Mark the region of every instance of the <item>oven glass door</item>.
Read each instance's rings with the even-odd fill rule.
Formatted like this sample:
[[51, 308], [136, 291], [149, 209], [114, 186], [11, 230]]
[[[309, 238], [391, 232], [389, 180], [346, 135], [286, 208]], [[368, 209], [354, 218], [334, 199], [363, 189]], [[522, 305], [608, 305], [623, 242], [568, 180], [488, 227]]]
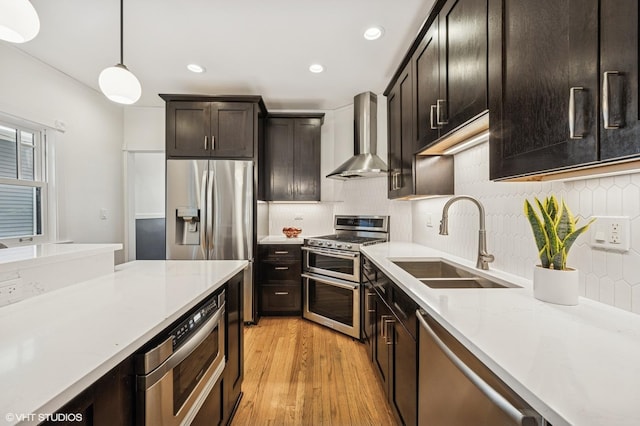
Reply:
[[330, 278], [316, 276], [312, 274], [303, 274], [305, 296], [303, 317], [335, 329], [356, 338], [360, 338], [360, 287], [358, 283], [347, 282]]
[[194, 351], [175, 367], [173, 369], [173, 410], [175, 416], [178, 413], [196, 386], [221, 352], [220, 341], [220, 325], [218, 325], [199, 345]]
[[304, 269], [307, 271], [342, 279], [353, 281], [359, 281], [360, 277], [360, 270], [359, 253], [355, 252], [343, 252], [331, 250], [316, 249], [304, 247], [305, 255], [305, 260]]

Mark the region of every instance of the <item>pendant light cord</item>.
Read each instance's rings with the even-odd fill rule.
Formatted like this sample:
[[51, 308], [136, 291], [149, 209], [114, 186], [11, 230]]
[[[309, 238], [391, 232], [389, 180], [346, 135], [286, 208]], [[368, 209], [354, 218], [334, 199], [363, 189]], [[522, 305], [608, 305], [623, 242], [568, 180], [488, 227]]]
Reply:
[[120, 64], [124, 66], [123, 55], [123, 0], [120, 0]]

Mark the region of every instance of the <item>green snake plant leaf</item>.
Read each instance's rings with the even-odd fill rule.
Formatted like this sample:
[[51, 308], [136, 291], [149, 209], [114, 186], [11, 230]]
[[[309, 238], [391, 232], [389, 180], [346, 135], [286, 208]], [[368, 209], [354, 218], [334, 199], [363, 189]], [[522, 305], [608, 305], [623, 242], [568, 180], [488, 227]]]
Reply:
[[548, 250], [549, 258], [551, 258], [558, 252], [560, 243], [557, 236], [554, 222], [540, 201], [536, 199], [539, 209], [541, 210], [545, 233], [548, 241]]
[[564, 250], [568, 253], [576, 239], [583, 233], [587, 231], [590, 226], [596, 219], [592, 219], [585, 225], [575, 230], [566, 237], [563, 241], [563, 246]]
[[544, 268], [548, 268], [550, 261], [548, 255], [548, 240], [542, 223], [539, 217], [528, 200], [525, 200], [524, 211], [531, 225], [538, 252], [539, 257]]
[[556, 232], [560, 241], [564, 241], [568, 235], [575, 231], [575, 224], [570, 210], [566, 205], [563, 200], [560, 209], [560, 214], [557, 221], [556, 228]]
[[556, 198], [553, 196], [551, 196], [547, 198], [546, 197], [544, 207], [545, 205], [545, 210], [549, 215], [549, 216], [554, 224], [557, 220], [558, 210], [558, 204]]

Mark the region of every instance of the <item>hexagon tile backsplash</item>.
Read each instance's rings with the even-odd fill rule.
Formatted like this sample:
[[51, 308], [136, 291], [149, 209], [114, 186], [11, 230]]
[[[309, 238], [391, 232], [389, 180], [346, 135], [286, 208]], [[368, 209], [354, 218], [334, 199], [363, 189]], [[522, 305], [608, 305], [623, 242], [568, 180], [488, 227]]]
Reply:
[[[593, 249], [589, 245], [592, 229], [578, 239], [569, 256], [568, 265], [580, 270], [580, 290], [583, 296], [636, 313], [640, 313], [640, 173], [617, 176], [562, 182], [493, 182], [489, 180], [489, 151], [487, 143], [455, 155], [455, 191], [457, 195], [463, 194], [475, 196], [484, 204], [487, 216], [487, 239], [489, 252], [494, 254], [496, 259], [492, 267], [531, 279], [537, 255], [529, 224], [523, 213], [523, 200], [544, 197], [552, 194], [564, 198], [574, 214], [581, 217], [581, 222], [592, 216], [629, 216], [631, 223], [631, 249], [626, 254]], [[447, 198], [412, 201], [412, 225], [413, 241], [470, 259], [475, 259], [477, 247], [478, 215], [477, 210], [471, 203], [459, 202], [452, 206], [449, 212], [449, 236], [438, 236], [438, 226], [443, 206]], [[430, 215], [431, 227], [426, 225]]]

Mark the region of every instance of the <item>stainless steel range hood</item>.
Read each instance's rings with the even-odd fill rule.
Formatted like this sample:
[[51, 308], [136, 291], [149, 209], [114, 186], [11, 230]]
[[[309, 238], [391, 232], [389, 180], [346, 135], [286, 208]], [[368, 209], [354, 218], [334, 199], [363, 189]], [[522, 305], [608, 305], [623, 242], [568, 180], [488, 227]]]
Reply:
[[325, 177], [342, 180], [347, 180], [357, 178], [365, 178], [385, 176], [387, 171], [387, 166], [385, 162], [376, 155], [377, 135], [377, 96], [371, 92], [366, 92], [354, 96], [354, 155], [332, 172]]

